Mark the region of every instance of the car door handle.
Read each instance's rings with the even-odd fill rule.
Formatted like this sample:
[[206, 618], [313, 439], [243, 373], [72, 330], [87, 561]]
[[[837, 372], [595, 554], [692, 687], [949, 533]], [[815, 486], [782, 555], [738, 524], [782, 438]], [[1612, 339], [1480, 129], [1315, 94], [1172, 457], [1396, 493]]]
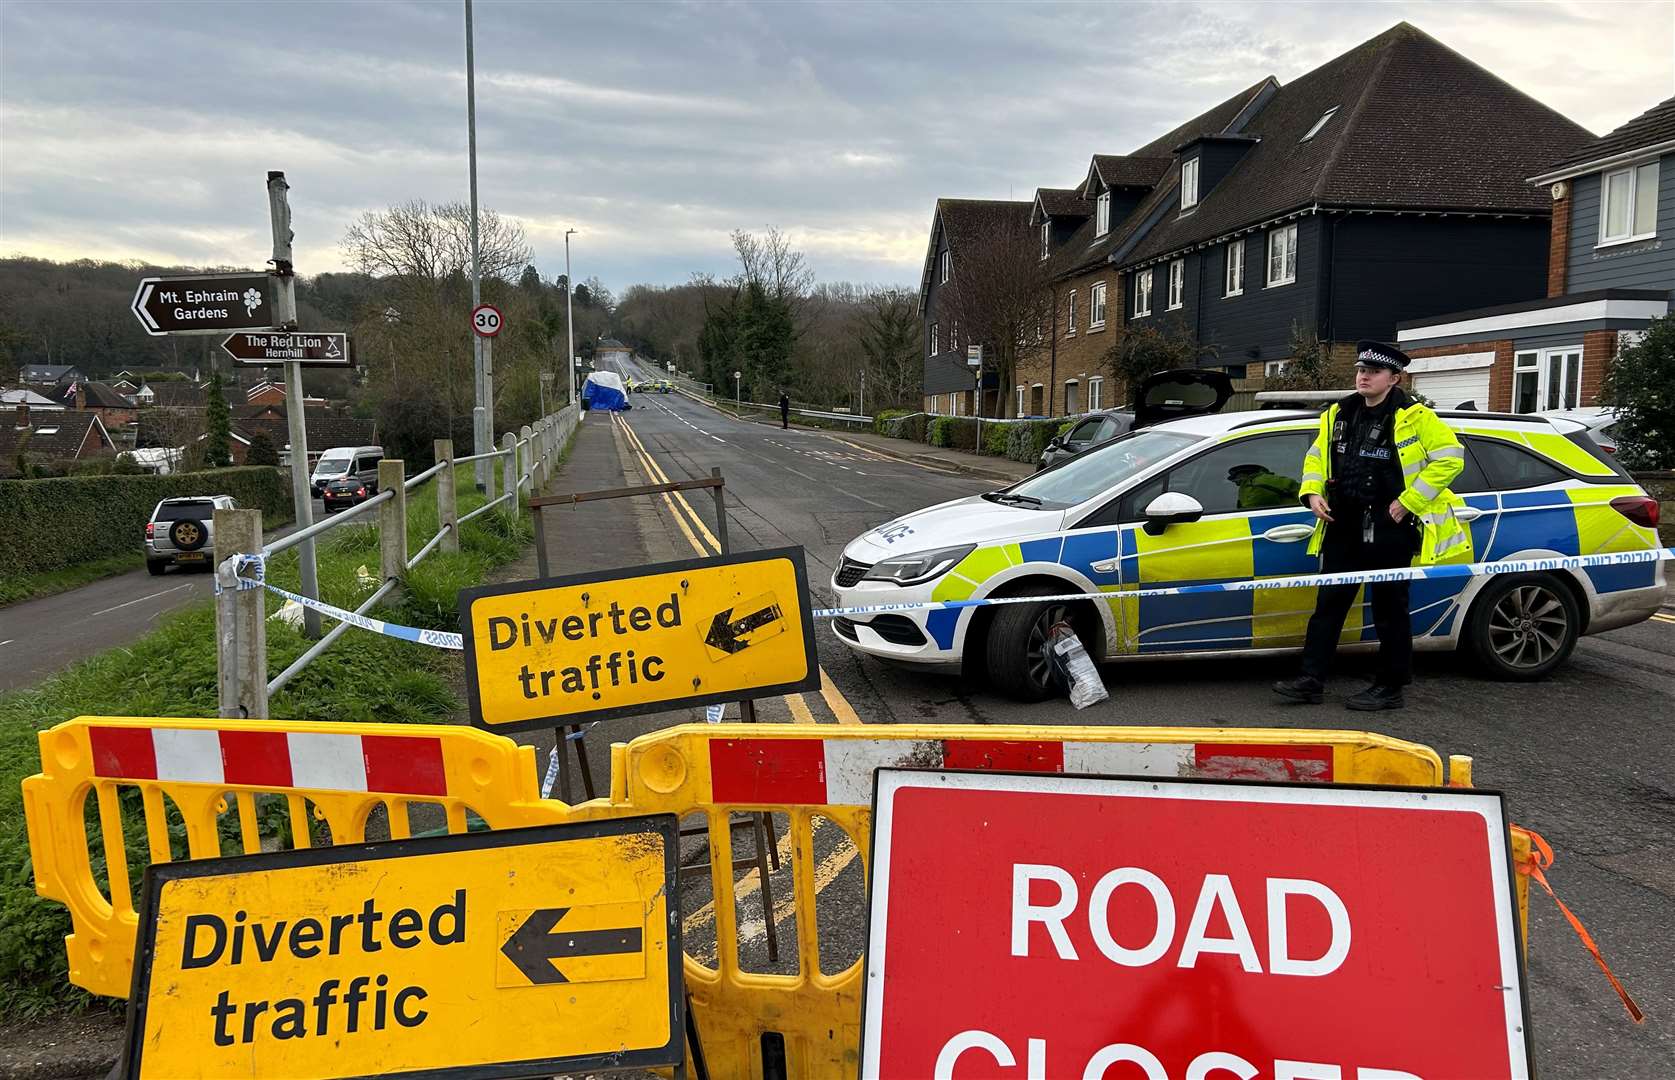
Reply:
[[1114, 559], [1091, 563], [1091, 570], [1100, 573], [1114, 573], [1117, 569], [1118, 561]]
[[1309, 538], [1314, 533], [1314, 526], [1306, 524], [1287, 524], [1273, 527], [1262, 533], [1265, 539], [1276, 542], [1295, 542]]
[[1474, 521], [1482, 516], [1484, 512], [1482, 509], [1468, 506], [1458, 508], [1453, 512], [1457, 520], [1464, 522], [1469, 522]]

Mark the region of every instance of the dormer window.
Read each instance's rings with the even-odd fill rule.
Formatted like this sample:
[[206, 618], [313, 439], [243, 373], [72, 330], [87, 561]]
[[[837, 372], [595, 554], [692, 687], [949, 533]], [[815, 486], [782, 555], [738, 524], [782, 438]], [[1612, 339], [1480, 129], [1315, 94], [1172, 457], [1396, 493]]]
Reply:
[[1194, 208], [1199, 200], [1199, 159], [1195, 157], [1183, 162], [1181, 168], [1181, 209], [1185, 211]]
[[1111, 198], [1110, 191], [1100, 193], [1096, 201], [1096, 237], [1104, 236], [1110, 231], [1110, 218]]
[[1326, 110], [1299, 141], [1306, 142], [1310, 140], [1328, 124], [1340, 107], [1335, 105]]
[[1051, 225], [1050, 220], [1043, 220], [1041, 227], [1041, 247], [1040, 258], [1045, 261], [1050, 255], [1050, 247]]

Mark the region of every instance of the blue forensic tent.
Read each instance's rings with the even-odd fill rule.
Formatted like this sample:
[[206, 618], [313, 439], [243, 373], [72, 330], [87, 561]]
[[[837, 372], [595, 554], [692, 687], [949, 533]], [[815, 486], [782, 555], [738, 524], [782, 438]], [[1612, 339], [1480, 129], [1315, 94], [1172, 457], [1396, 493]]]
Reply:
[[621, 376], [613, 372], [595, 372], [588, 375], [583, 386], [581, 398], [583, 409], [621, 411], [631, 408]]

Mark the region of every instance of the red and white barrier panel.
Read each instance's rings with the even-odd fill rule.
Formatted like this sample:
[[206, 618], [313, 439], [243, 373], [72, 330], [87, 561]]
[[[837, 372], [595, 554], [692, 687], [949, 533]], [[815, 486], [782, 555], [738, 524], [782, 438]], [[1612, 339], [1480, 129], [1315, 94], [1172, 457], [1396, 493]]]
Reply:
[[764, 738], [709, 741], [712, 797], [716, 803], [762, 803], [812, 805], [870, 805], [874, 771], [880, 767], [968, 769], [1049, 773], [1331, 782], [1333, 778], [1333, 748], [1329, 745], [1299, 745], [961, 740], [845, 740]]
[[436, 737], [96, 726], [89, 728], [96, 776], [108, 779], [170, 781], [275, 789], [293, 788], [445, 797], [447, 788], [442, 742]]

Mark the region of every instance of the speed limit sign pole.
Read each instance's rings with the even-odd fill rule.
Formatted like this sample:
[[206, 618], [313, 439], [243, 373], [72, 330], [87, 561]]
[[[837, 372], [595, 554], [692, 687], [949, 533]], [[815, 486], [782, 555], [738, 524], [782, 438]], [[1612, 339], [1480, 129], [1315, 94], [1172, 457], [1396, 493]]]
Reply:
[[[503, 316], [499, 309], [489, 304], [479, 303], [471, 312], [472, 329], [481, 354], [480, 402], [476, 409], [475, 426], [479, 439], [475, 452], [480, 454], [490, 452], [495, 448], [493, 429], [493, 385], [492, 342], [503, 326]], [[485, 459], [476, 462], [476, 481], [478, 487], [492, 502], [495, 472], [492, 461]]]

